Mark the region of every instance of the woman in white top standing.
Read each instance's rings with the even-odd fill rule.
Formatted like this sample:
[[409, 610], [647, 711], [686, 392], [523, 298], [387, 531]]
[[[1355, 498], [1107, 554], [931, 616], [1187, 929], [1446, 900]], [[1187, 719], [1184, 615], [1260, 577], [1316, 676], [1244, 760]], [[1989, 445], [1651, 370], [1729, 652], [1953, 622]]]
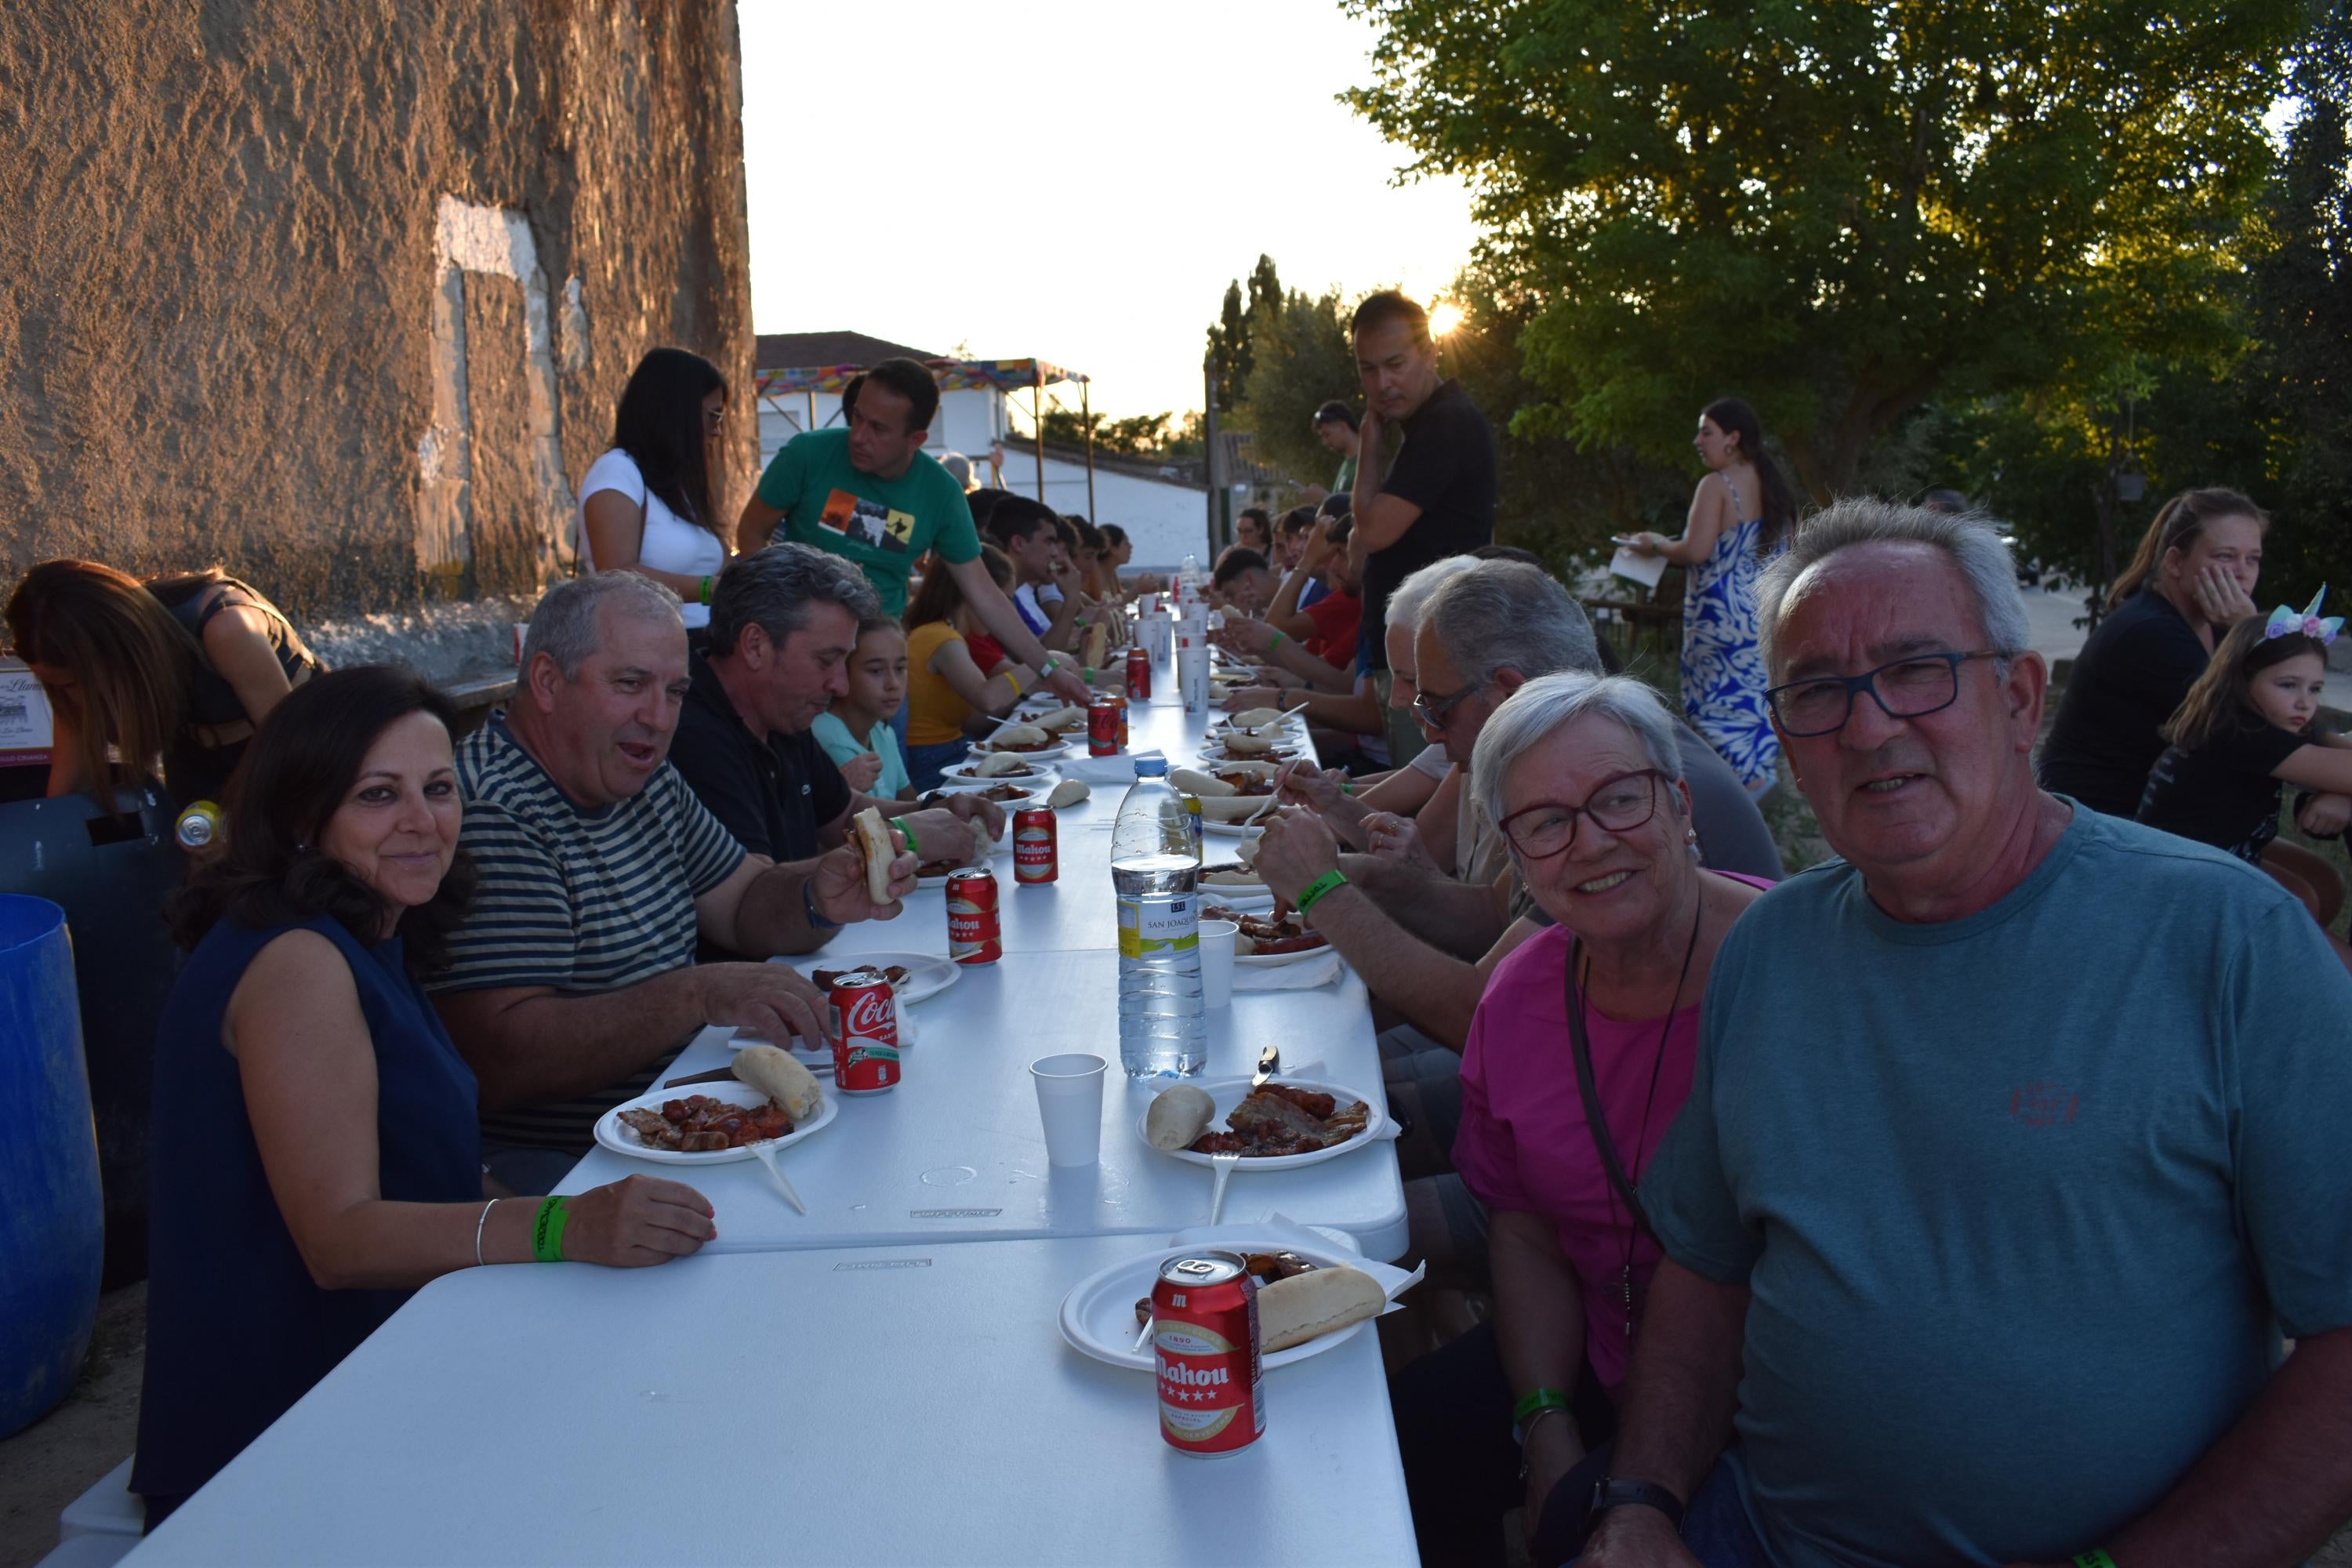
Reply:
[[707, 629], [710, 595], [730, 554], [714, 479], [727, 407], [726, 384], [715, 366], [699, 355], [677, 348], [656, 348], [644, 354], [620, 398], [611, 447], [590, 467], [579, 490], [583, 569], [590, 571], [631, 570], [677, 592], [690, 635]]

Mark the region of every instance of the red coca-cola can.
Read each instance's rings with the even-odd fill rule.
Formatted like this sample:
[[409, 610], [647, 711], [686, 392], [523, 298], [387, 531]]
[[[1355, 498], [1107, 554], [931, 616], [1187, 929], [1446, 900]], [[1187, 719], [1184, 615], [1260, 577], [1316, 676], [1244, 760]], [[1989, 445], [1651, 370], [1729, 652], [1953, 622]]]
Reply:
[[998, 883], [991, 871], [969, 867], [951, 873], [945, 885], [950, 955], [957, 963], [975, 965], [996, 963], [1003, 955]]
[[1149, 701], [1150, 695], [1151, 661], [1149, 652], [1140, 646], [1129, 647], [1126, 656], [1126, 686], [1128, 698], [1130, 702]]
[[874, 970], [861, 968], [836, 977], [828, 994], [828, 1032], [835, 1067], [835, 1088], [844, 1094], [876, 1093], [895, 1088], [902, 1076], [894, 994], [886, 977]]
[[1123, 751], [1129, 748], [1129, 706], [1125, 701], [1115, 700], [1118, 717], [1118, 746]]
[[1109, 756], [1120, 750], [1125, 704], [1110, 693], [1092, 698], [1088, 710], [1088, 750], [1091, 756]]
[[1255, 1441], [1265, 1426], [1255, 1280], [1235, 1252], [1202, 1250], [1169, 1259], [1161, 1266], [1152, 1294], [1154, 1350], [1161, 1434], [1180, 1452], [1215, 1458], [1238, 1451]]
[[1052, 809], [1042, 807], [1026, 807], [1015, 812], [1013, 822], [1015, 877], [1017, 884], [1041, 884], [1057, 881], [1058, 872], [1056, 816]]

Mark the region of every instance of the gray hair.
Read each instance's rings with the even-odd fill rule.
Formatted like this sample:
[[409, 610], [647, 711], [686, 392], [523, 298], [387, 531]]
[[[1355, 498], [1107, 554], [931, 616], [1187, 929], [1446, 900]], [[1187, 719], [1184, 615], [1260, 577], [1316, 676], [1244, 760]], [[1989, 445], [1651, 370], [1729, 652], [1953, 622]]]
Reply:
[[973, 464], [971, 458], [960, 452], [950, 450], [941, 454], [937, 460], [956, 482], [960, 489], [969, 491], [972, 487]]
[[1391, 591], [1384, 609], [1384, 625], [1389, 627], [1402, 627], [1409, 633], [1417, 630], [1429, 598], [1447, 582], [1479, 564], [1475, 556], [1449, 556], [1411, 573]]
[[568, 579], [548, 590], [534, 608], [526, 631], [520, 661], [525, 671], [541, 652], [551, 658], [567, 681], [576, 679], [582, 663], [599, 649], [600, 614], [609, 605], [617, 614], [648, 619], [666, 619], [684, 630], [679, 597], [669, 589], [634, 571], [614, 570]]
[[1502, 668], [1513, 668], [1530, 678], [1570, 671], [1597, 674], [1601, 669], [1591, 625], [1573, 596], [1540, 567], [1512, 561], [1482, 561], [1442, 584], [1423, 606], [1420, 626], [1433, 634], [1458, 673], [1479, 687], [1488, 686]]
[[1482, 729], [1474, 751], [1470, 782], [1471, 797], [1488, 823], [1499, 823], [1505, 816], [1504, 789], [1508, 771], [1520, 758], [1560, 727], [1592, 713], [1615, 721], [1634, 735], [1654, 768], [1673, 782], [1683, 778], [1675, 721], [1654, 689], [1635, 678], [1568, 672], [1542, 676], [1526, 682], [1495, 710]]
[[1787, 598], [1801, 574], [1841, 551], [1865, 543], [1888, 542], [1925, 544], [1943, 552], [1961, 578], [1975, 606], [1990, 649], [2006, 659], [2027, 651], [2032, 637], [2011, 553], [1988, 517], [1979, 512], [1950, 514], [1867, 497], [1843, 498], [1807, 520], [1796, 531], [1788, 550], [1761, 571], [1756, 591], [1759, 649], [1768, 670], [1776, 672], [1775, 644]]
[[843, 558], [802, 543], [780, 542], [735, 560], [721, 574], [711, 597], [709, 647], [714, 657], [732, 654], [744, 629], [756, 624], [778, 646], [808, 624], [810, 605], [822, 602], [841, 605], [861, 625], [879, 615], [879, 598], [861, 570]]

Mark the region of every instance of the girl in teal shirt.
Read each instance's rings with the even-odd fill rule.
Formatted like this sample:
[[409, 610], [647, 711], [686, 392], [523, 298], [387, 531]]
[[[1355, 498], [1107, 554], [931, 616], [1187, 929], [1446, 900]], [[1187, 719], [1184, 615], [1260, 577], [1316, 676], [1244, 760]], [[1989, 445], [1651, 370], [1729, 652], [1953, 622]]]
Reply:
[[848, 690], [813, 725], [813, 734], [855, 790], [883, 798], [913, 799], [915, 795], [891, 722], [905, 700], [908, 655], [904, 629], [895, 617], [878, 617], [863, 622], [847, 669]]

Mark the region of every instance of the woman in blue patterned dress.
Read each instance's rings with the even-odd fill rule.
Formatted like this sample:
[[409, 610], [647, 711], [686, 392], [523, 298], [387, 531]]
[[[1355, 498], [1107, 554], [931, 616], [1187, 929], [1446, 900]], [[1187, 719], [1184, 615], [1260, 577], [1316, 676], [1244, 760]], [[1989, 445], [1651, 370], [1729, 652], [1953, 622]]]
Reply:
[[1686, 568], [1680, 689], [1686, 716], [1738, 773], [1752, 795], [1759, 795], [1776, 782], [1780, 749], [1764, 698], [1768, 680], [1758, 647], [1754, 584], [1759, 567], [1784, 546], [1795, 520], [1794, 494], [1764, 448], [1760, 423], [1745, 400], [1726, 397], [1706, 407], [1693, 445], [1710, 472], [1696, 487], [1684, 536], [1671, 540], [1652, 531], [1632, 535], [1623, 542], [1639, 554], [1661, 556]]

